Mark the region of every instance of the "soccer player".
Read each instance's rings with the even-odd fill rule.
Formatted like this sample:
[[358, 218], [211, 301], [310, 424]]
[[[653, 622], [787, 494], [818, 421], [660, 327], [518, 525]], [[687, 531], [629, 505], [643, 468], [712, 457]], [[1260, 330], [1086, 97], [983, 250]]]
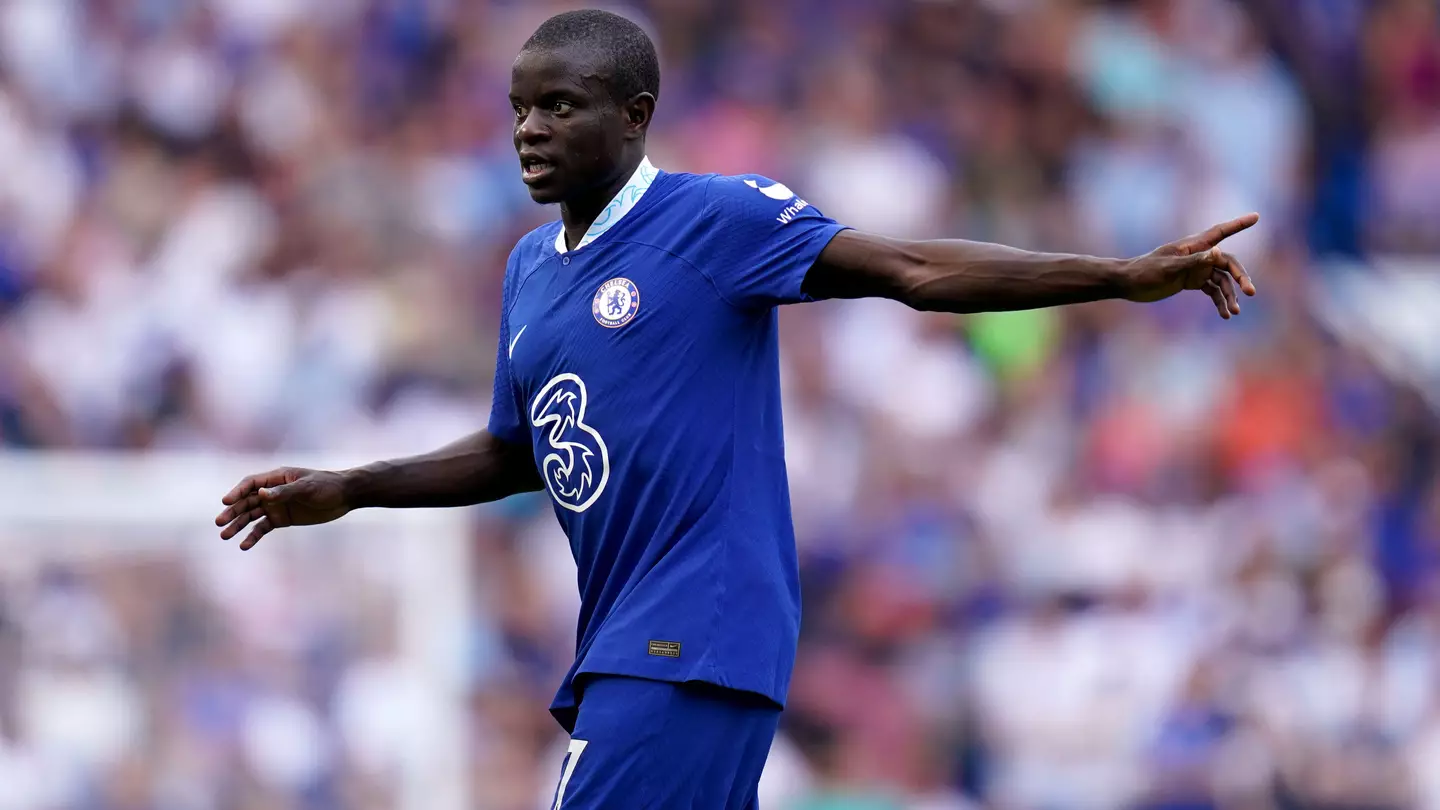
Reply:
[[1046, 254], [958, 240], [904, 241], [846, 229], [774, 179], [666, 173], [647, 161], [645, 143], [661, 86], [656, 50], [640, 27], [610, 12], [578, 11], [551, 17], [532, 35], [513, 64], [510, 93], [520, 176], [536, 202], [560, 204], [560, 219], [523, 236], [510, 255], [505, 275], [489, 427], [432, 453], [343, 471], [284, 468], [246, 477], [225, 496], [216, 522], [226, 540], [251, 527], [240, 547], [247, 550], [276, 528], [328, 522], [361, 507], [461, 507], [546, 488], [577, 563], [581, 599], [575, 659], [550, 708], [572, 740], [559, 774], [553, 807], [566, 809], [750, 808], [786, 696], [800, 627], [797, 566], [782, 441], [776, 306], [825, 298], [885, 297], [919, 310], [961, 313], [1043, 307], [1115, 298], [1152, 302], [1189, 289], [1208, 295], [1224, 319], [1240, 311], [1236, 290], [1255, 294], [1243, 266], [1216, 243], [1257, 223], [1253, 213], [1129, 260]]

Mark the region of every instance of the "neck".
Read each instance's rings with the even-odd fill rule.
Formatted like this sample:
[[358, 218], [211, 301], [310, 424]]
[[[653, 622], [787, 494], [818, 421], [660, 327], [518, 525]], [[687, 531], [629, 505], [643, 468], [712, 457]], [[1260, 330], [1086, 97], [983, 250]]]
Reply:
[[615, 176], [594, 190], [561, 202], [561, 215], [567, 246], [572, 249], [577, 245], [605, 207], [621, 190], [638, 168], [644, 157], [643, 151], [635, 151], [620, 162]]

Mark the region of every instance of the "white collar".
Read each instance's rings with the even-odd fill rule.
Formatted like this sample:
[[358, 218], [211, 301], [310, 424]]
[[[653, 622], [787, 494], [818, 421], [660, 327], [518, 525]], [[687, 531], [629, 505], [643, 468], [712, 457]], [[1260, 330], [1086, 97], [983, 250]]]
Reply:
[[[627, 182], [602, 211], [576, 246], [577, 250], [586, 246], [611, 228], [630, 212], [653, 183], [659, 172], [646, 157], [640, 164]], [[563, 254], [567, 252], [563, 222], [556, 237], [555, 248], [557, 252]]]

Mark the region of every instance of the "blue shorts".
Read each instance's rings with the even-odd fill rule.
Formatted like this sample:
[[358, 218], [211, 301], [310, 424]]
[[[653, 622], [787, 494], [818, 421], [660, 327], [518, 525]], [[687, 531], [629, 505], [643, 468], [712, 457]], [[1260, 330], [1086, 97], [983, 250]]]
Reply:
[[685, 808], [689, 810], [754, 810], [757, 806], [757, 786], [779, 723], [781, 709], [766, 698], [703, 684], [683, 684], [608, 675], [589, 681], [583, 692], [574, 729], [550, 809], [557, 810], [631, 810]]

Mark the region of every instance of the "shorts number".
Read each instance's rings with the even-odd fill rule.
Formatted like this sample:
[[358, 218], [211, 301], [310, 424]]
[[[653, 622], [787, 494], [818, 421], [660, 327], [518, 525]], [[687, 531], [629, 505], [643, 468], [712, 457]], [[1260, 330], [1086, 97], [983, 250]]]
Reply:
[[568, 783], [572, 777], [580, 756], [588, 745], [588, 741], [572, 738], [569, 743], [566, 760], [560, 782], [557, 789], [556, 798], [552, 810], [560, 810]]

